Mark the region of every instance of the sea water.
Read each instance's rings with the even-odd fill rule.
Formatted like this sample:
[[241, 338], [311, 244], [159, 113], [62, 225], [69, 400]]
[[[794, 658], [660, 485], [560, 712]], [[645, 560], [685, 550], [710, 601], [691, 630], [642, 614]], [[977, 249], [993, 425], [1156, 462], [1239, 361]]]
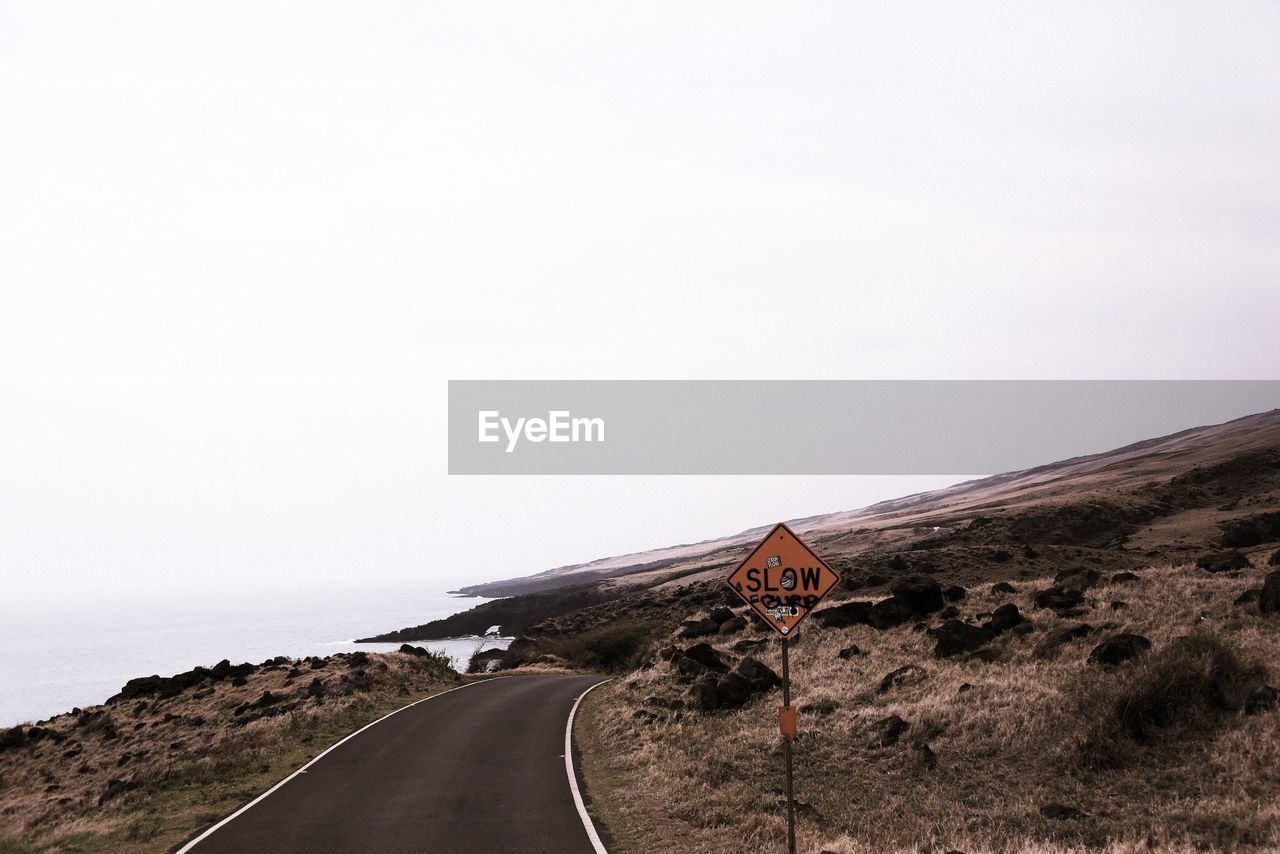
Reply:
[[[155, 674], [166, 676], [225, 660], [258, 663], [275, 656], [322, 656], [359, 649], [374, 652], [396, 650], [401, 643], [354, 644], [355, 639], [440, 619], [490, 600], [458, 597], [418, 588], [366, 584], [276, 591], [227, 590], [177, 593], [119, 594], [0, 601], [0, 726], [33, 721], [101, 702], [119, 691], [128, 679]], [[446, 653], [460, 672], [477, 649], [506, 648], [510, 637], [466, 637], [448, 640], [415, 642], [419, 646]]]

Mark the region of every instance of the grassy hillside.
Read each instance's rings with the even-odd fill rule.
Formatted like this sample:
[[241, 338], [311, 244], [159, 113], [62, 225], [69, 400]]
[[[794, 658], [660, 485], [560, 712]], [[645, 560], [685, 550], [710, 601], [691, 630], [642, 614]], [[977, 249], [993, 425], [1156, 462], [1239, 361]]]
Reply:
[[387, 712], [460, 683], [446, 658], [423, 652], [380, 654], [353, 653], [297, 661], [280, 658], [257, 665], [220, 665], [167, 678], [136, 679], [106, 705], [76, 710], [36, 725], [0, 729], [0, 852], [164, 852], [253, 798], [343, 736]]
[[[800, 850], [808, 852], [1150, 850], [1275, 850], [1280, 847], [1280, 717], [1265, 686], [1280, 685], [1280, 615], [1261, 615], [1256, 602], [1233, 604], [1241, 594], [1262, 584], [1262, 568], [1213, 573], [1188, 565], [1147, 567], [1113, 584], [1105, 575], [1084, 590], [1083, 602], [1061, 612], [1035, 607], [1035, 593], [1054, 584], [1050, 577], [1018, 581], [1012, 594], [977, 588], [945, 610], [882, 631], [867, 625], [823, 627], [815, 614], [802, 630], [791, 657], [801, 733], [795, 746]], [[678, 653], [689, 641], [669, 638], [670, 647], [630, 674], [590, 695], [581, 727], [589, 795], [623, 851], [778, 851], [785, 845], [781, 744], [776, 722], [780, 691], [756, 692], [743, 707], [705, 711], [698, 684], [707, 678]], [[1012, 603], [1027, 621], [969, 652], [939, 659], [937, 629], [949, 616], [980, 625]], [[705, 637], [730, 668], [748, 654], [778, 670], [779, 645], [754, 628], [743, 635]], [[1091, 652], [1109, 638], [1126, 633], [1141, 635], [1152, 643], [1149, 650], [1113, 667], [1090, 660]], [[1264, 565], [1269, 552], [1256, 552], [1253, 563]]]

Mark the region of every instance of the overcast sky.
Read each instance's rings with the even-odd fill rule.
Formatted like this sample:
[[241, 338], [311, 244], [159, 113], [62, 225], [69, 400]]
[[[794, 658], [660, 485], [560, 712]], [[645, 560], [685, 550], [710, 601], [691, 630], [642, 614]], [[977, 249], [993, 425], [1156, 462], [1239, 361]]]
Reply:
[[[352, 575], [449, 587], [840, 508], [943, 484], [955, 478], [449, 478], [445, 472], [445, 381], [456, 378], [1280, 378], [1280, 7], [1267, 3], [874, 4], [632, 3], [0, 2], [0, 577], [7, 592], [338, 581]], [[767, 313], [774, 325], [766, 343], [742, 330]]]

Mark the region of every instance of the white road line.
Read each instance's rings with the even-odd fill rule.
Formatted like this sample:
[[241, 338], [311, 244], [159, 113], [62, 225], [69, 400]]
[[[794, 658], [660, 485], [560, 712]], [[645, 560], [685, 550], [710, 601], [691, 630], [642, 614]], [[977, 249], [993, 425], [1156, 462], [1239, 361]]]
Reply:
[[606, 679], [591, 686], [578, 697], [570, 711], [565, 733], [564, 757], [569, 784], [576, 807], [587, 834], [596, 854], [608, 854], [603, 844], [585, 805], [577, 782], [572, 753], [572, 738], [573, 726], [577, 710], [582, 701], [592, 690], [612, 680]]
[[400, 712], [424, 702], [464, 688], [486, 683], [494, 680], [492, 678], [469, 683], [420, 699], [397, 709], [373, 721], [343, 738], [324, 750], [294, 772], [253, 800], [207, 829], [178, 850], [175, 854], [187, 854], [200, 842], [266, 798], [296, 777], [306, 772], [306, 770], [330, 752], [366, 730]]

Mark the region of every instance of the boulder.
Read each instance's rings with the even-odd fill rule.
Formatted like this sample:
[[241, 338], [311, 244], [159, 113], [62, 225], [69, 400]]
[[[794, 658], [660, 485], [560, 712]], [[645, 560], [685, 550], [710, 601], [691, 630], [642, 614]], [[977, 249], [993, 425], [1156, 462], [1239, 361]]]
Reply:
[[908, 664], [894, 670], [883, 677], [878, 687], [878, 693], [884, 693], [895, 688], [907, 687], [919, 684], [927, 678], [928, 674], [926, 670], [914, 664]]
[[916, 758], [919, 763], [924, 769], [929, 770], [936, 768], [937, 764], [937, 758], [936, 754], [928, 744], [924, 742], [919, 742], [914, 748]]
[[1099, 572], [1095, 569], [1087, 568], [1088, 569], [1065, 570], [1055, 574], [1055, 586], [1062, 590], [1082, 592], [1097, 584], [1101, 577]]
[[723, 672], [729, 669], [723, 661], [719, 652], [707, 643], [698, 643], [684, 650], [682, 654], [683, 658], [693, 661], [708, 669]]
[[1010, 630], [1026, 621], [1015, 604], [1007, 603], [997, 608], [990, 619], [981, 627], [997, 634]]
[[717, 635], [726, 635], [735, 634], [747, 628], [748, 624], [744, 618], [736, 614], [719, 625]]
[[936, 640], [934, 655], [939, 658], [951, 657], [976, 650], [985, 645], [995, 638], [995, 634], [990, 630], [969, 624], [952, 618], [930, 632]]
[[1260, 614], [1280, 614], [1280, 570], [1274, 570], [1267, 575], [1259, 597], [1258, 605]]
[[1280, 549], [1278, 549], [1272, 553], [1268, 562], [1268, 565], [1273, 566], [1280, 566]]
[[953, 585], [943, 589], [943, 597], [949, 602], [957, 602], [963, 600], [967, 594], [967, 590], [963, 586], [957, 585]]
[[929, 614], [942, 609], [944, 605], [942, 589], [937, 580], [921, 575], [912, 575], [897, 580], [890, 585], [889, 590], [893, 597], [917, 614]]
[[703, 712], [711, 712], [717, 710], [719, 706], [717, 682], [713, 677], [698, 680], [689, 690], [689, 705], [693, 710]]
[[715, 688], [718, 706], [720, 708], [738, 708], [745, 704], [753, 693], [751, 683], [743, 676], [736, 672], [730, 672], [721, 676], [717, 682]]
[[429, 651], [424, 648], [413, 646], [407, 643], [401, 645], [398, 652], [416, 657], [420, 657], [430, 655]]
[[867, 655], [867, 652], [863, 650], [856, 644], [852, 644], [838, 652], [838, 658], [844, 660], [848, 660], [853, 658]]
[[1245, 606], [1254, 604], [1260, 601], [1262, 592], [1262, 588], [1252, 588], [1245, 591], [1233, 600], [1233, 606]]
[[1132, 572], [1120, 572], [1113, 575], [1110, 580], [1112, 584], [1124, 584], [1136, 582], [1140, 580], [1140, 577], [1136, 574]]
[[992, 593], [1005, 594], [1013, 594], [1017, 592], [1015, 587], [1011, 584], [1004, 581], [993, 584], [990, 589]]
[[688, 638], [699, 637], [714, 634], [718, 632], [720, 624], [709, 618], [693, 618], [684, 620], [677, 630], [676, 637], [681, 638]]
[[869, 745], [873, 747], [890, 747], [897, 743], [904, 732], [909, 729], [910, 724], [897, 715], [893, 714], [872, 723], [870, 730]]
[[721, 624], [735, 617], [734, 613], [730, 608], [721, 606], [711, 610], [708, 617], [712, 621], [718, 624]]
[[899, 626], [911, 621], [917, 616], [916, 612], [897, 597], [890, 597], [873, 604], [871, 611], [871, 625], [876, 629], [885, 630]]
[[1129, 633], [1123, 633], [1108, 638], [1091, 651], [1088, 662], [1106, 667], [1114, 667], [1144, 654], [1152, 648], [1150, 640], [1140, 635]]
[[871, 625], [873, 603], [862, 601], [852, 601], [840, 605], [813, 612], [813, 618], [818, 625], [830, 628], [842, 628], [857, 625]]
[[1039, 557], [1039, 553], [1034, 547], [1029, 544], [1023, 546], [1023, 557], [1029, 560], [1034, 560]]
[[1034, 603], [1036, 608], [1060, 611], [1074, 608], [1084, 603], [1084, 593], [1079, 589], [1067, 590], [1055, 586], [1038, 592], [1034, 595]]
[[731, 648], [733, 652], [741, 654], [758, 649], [767, 645], [767, 640], [761, 639], [742, 639], [733, 644]]
[[1246, 555], [1236, 550], [1226, 550], [1206, 554], [1197, 559], [1196, 566], [1211, 573], [1225, 572], [1249, 567], [1250, 563]]
[[746, 679], [750, 684], [753, 691], [762, 692], [770, 690], [781, 685], [781, 680], [777, 673], [757, 659], [748, 656], [739, 662], [734, 671]]

